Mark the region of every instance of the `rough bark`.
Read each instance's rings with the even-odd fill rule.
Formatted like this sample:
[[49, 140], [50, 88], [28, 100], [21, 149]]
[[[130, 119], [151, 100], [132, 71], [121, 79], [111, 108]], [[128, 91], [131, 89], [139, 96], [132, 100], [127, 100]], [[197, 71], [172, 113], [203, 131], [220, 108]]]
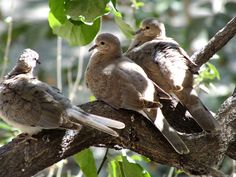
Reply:
[[[8, 144], [0, 148], [0, 175], [6, 177], [14, 176], [25, 177], [30, 176], [60, 160], [78, 152], [90, 146], [104, 146], [114, 148], [124, 147], [146, 156], [156, 162], [173, 166], [184, 170], [189, 173], [197, 175], [205, 174], [209, 174], [215, 177], [223, 175], [214, 168], [218, 165], [226, 154], [235, 159], [236, 153], [234, 144], [236, 144], [236, 136], [233, 130], [236, 120], [236, 98], [230, 97], [223, 105], [217, 117], [222, 125], [222, 132], [218, 134], [208, 134], [200, 130], [195, 122], [185, 117], [179, 118], [177, 123], [175, 117], [176, 108], [169, 109], [168, 114], [168, 121], [174, 126], [179, 128], [183, 132], [188, 132], [192, 129], [191, 134], [185, 134], [181, 135], [190, 150], [190, 154], [186, 155], [180, 155], [175, 152], [160, 132], [158, 132], [148, 120], [140, 115], [131, 111], [121, 110], [115, 110], [109, 106], [99, 101], [80, 106], [85, 110], [92, 113], [109, 117], [125, 122], [126, 128], [120, 131], [120, 137], [116, 138], [110, 136], [92, 129], [84, 127], [80, 133], [69, 131], [52, 130], [44, 131], [34, 137], [38, 140], [26, 140], [18, 137]], [[167, 107], [169, 107], [169, 103], [164, 103]]]
[[[69, 131], [52, 130], [44, 131], [35, 136], [36, 140], [27, 140], [23, 138], [16, 138], [11, 142], [0, 148], [0, 172], [1, 176], [8, 177], [16, 176], [21, 177], [26, 177], [31, 176], [41, 170], [53, 164], [90, 146], [104, 146], [114, 148], [127, 148], [148, 157], [154, 161], [176, 167], [182, 169], [188, 173], [196, 175], [210, 175], [216, 177], [226, 176], [216, 169], [226, 154], [236, 160], [236, 94], [227, 99], [221, 107], [216, 117], [220, 122], [222, 126], [222, 131], [217, 134], [208, 134], [202, 131], [200, 127], [189, 116], [185, 116], [185, 110], [181, 105], [168, 101], [163, 102], [164, 107], [163, 111], [165, 116], [173, 127], [184, 134], [180, 135], [190, 150], [190, 154], [186, 155], [180, 155], [175, 152], [160, 132], [158, 132], [148, 120], [140, 115], [131, 111], [123, 110], [115, 110], [109, 106], [101, 102], [95, 102], [86, 104], [81, 106], [86, 111], [99, 115], [116, 119], [122, 121], [126, 124], [126, 128], [120, 131], [120, 137], [115, 138], [84, 126], [80, 133]], [[235, 33], [235, 17], [223, 30], [219, 31], [216, 35], [203, 50], [193, 57], [196, 63], [200, 65], [205, 62], [231, 38]], [[230, 31], [231, 37], [222, 37], [226, 40], [221, 44], [217, 36], [228, 36], [225, 31]], [[213, 53], [207, 54], [213, 50]]]

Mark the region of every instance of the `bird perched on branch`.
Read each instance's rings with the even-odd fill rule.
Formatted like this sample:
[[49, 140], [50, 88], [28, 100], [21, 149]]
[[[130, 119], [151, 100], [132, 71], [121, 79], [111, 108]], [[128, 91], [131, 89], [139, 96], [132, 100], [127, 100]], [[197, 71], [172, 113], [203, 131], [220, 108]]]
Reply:
[[179, 45], [176, 41], [171, 38], [166, 37], [163, 25], [157, 19], [153, 18], [148, 18], [142, 21], [139, 31], [138, 30], [134, 40], [125, 55], [142, 67], [147, 74], [150, 79], [160, 86], [163, 90], [177, 98], [188, 110], [195, 120], [201, 127], [203, 129], [208, 132], [214, 132], [220, 129], [218, 122], [217, 122], [209, 111], [204, 105], [199, 98], [197, 94], [193, 88], [193, 74], [196, 74], [195, 70], [196, 64], [193, 63], [187, 54]]
[[40, 81], [34, 77], [33, 72], [37, 63], [40, 63], [38, 59], [39, 57], [38, 53], [30, 49], [25, 49], [19, 58], [14, 68], [6, 75], [4, 80], [0, 84], [0, 116], [4, 121], [13, 126], [30, 135], [36, 134], [43, 129], [69, 129], [80, 130], [82, 125], [89, 126], [93, 128], [109, 134], [113, 136], [118, 136], [118, 133], [110, 128], [122, 129], [126, 126], [121, 122], [98, 116], [90, 114], [71, 104], [70, 100], [60, 93], [58, 89], [52, 87], [45, 83]]
[[166, 34], [165, 25], [157, 20], [153, 18], [148, 18], [144, 20], [143, 20], [141, 24], [141, 28], [136, 31], [135, 34], [135, 38], [131, 43], [127, 51], [127, 52], [133, 49], [134, 48], [139, 46], [148, 41], [150, 41], [154, 39], [155, 38], [159, 38], [166, 37]]
[[155, 125], [178, 153], [183, 154], [187, 154], [189, 150], [173, 128], [172, 128], [161, 114], [159, 99], [168, 99], [171, 97], [149, 79], [141, 67], [136, 64], [128, 58], [123, 56], [119, 39], [110, 33], [105, 33], [98, 35], [94, 46], [89, 50], [97, 49], [97, 51], [91, 56], [89, 64], [86, 71], [86, 81], [88, 86], [96, 98], [105, 102], [117, 109], [123, 108], [138, 112], [142, 114], [154, 123]]

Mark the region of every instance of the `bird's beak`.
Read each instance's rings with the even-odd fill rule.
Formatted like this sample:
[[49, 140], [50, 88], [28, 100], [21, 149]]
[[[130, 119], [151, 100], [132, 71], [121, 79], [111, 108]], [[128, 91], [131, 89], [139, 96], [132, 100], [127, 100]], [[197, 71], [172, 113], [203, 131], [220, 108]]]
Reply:
[[139, 34], [144, 30], [141, 28], [135, 32], [135, 35]]
[[88, 51], [90, 52], [99, 46], [95, 44], [95, 45], [92, 46]]
[[38, 64], [40, 64], [42, 63], [38, 60], [36, 60], [37, 65]]

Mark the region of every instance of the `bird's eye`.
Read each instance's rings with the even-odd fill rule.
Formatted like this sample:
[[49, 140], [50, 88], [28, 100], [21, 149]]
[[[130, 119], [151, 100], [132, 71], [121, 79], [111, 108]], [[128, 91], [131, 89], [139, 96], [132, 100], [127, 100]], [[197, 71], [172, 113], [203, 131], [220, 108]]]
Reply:
[[148, 26], [146, 26], [146, 29], [150, 29], [150, 27]]
[[102, 42], [99, 43], [102, 45], [104, 45], [106, 43], [102, 41]]

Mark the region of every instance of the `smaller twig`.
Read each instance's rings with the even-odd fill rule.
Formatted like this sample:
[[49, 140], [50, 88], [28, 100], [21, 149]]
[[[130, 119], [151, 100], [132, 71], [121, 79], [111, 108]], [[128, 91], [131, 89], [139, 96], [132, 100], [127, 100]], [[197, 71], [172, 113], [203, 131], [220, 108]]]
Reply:
[[98, 176], [104, 164], [107, 159], [107, 153], [108, 155], [109, 148], [106, 148], [106, 152], [105, 153], [102, 161], [97, 172]]
[[56, 57], [57, 63], [57, 86], [62, 92], [62, 75], [61, 71], [62, 67], [61, 69], [62, 52], [62, 41], [61, 37], [58, 36], [57, 39], [57, 59]]
[[191, 59], [199, 66], [195, 69], [197, 70], [205, 63], [218, 51], [232, 38], [233, 38], [236, 33], [236, 17], [234, 17], [227, 23], [225, 27], [218, 31], [202, 49], [194, 53], [191, 57]]

